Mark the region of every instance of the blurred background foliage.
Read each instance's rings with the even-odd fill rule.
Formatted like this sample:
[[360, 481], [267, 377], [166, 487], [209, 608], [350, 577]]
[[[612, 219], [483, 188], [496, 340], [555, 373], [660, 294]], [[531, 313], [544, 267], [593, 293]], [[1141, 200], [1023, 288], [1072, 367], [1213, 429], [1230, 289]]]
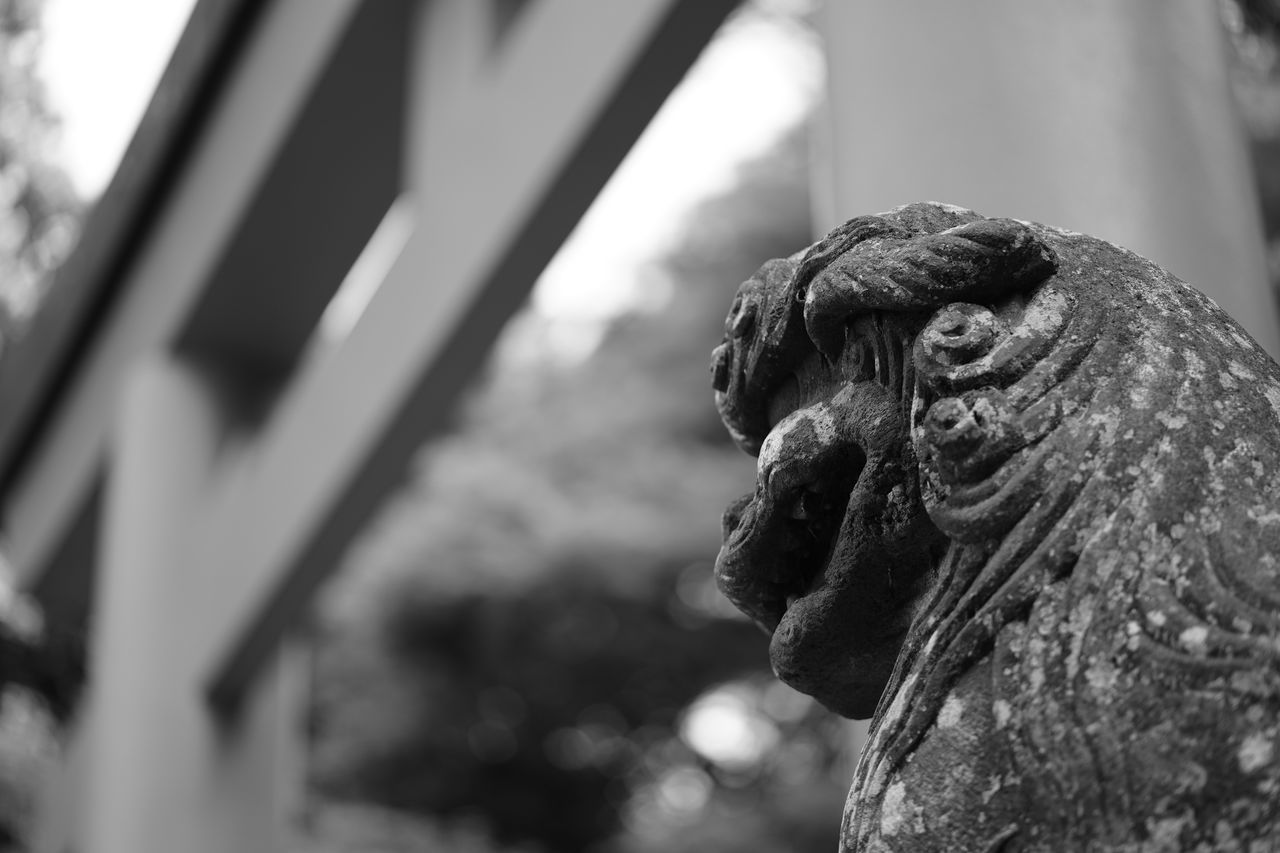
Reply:
[[[39, 0], [0, 0], [0, 360], [22, 330], [58, 265], [72, 248], [82, 207], [68, 179], [55, 160], [53, 140], [59, 126], [35, 69], [41, 41]], [[79, 679], [79, 663], [45, 655], [44, 626], [32, 604], [14, 595], [5, 581], [3, 559], [0, 554], [0, 850], [20, 850], [33, 812], [36, 781], [55, 748], [54, 719], [68, 711], [70, 683]]]
[[[801, 125], [741, 173], [734, 189], [703, 204], [686, 222], [684, 243], [645, 272], [652, 293], [610, 324], [601, 339], [568, 355], [550, 345], [559, 331], [533, 311], [516, 318], [447, 437], [426, 447], [398, 497], [367, 534], [319, 606], [311, 629], [313, 692], [302, 727], [309, 753], [299, 849], [336, 853], [383, 851], [671, 853], [831, 851], [852, 761], [847, 724], [774, 681], [767, 671], [766, 638], [731, 611], [712, 587], [709, 564], [718, 546], [717, 510], [751, 485], [751, 465], [726, 437], [710, 402], [706, 363], [735, 288], [764, 259], [791, 253], [810, 241], [807, 131]], [[0, 356], [56, 280], [52, 272], [72, 245], [81, 206], [49, 152], [57, 126], [33, 69], [39, 46], [39, 0], [0, 0]], [[39, 768], [53, 746], [53, 718], [41, 708], [65, 709], [67, 662], [40, 660], [42, 625], [28, 603], [7, 594], [0, 597], [0, 695], [0, 850], [21, 848]], [[1253, 145], [1275, 280], [1280, 276], [1280, 1], [1221, 0], [1232, 45], [1232, 86]]]
[[69, 180], [54, 158], [58, 120], [51, 110], [35, 68], [39, 53], [41, 0], [0, 0], [0, 344], [4, 343], [37, 306], [51, 271], [63, 260], [74, 242], [81, 205]]
[[[718, 546], [718, 508], [751, 485], [751, 465], [729, 440], [710, 402], [706, 362], [737, 284], [768, 257], [788, 254], [808, 242], [807, 135], [801, 126], [741, 172], [735, 188], [692, 212], [683, 244], [646, 273], [655, 295], [613, 322], [593, 352], [566, 362], [545, 355], [546, 321], [529, 312], [517, 319], [449, 437], [428, 447], [402, 495], [329, 593], [317, 619], [310, 781], [315, 792], [306, 821], [313, 839], [354, 851], [381, 827], [389, 838], [403, 832], [404, 820], [428, 820], [439, 834], [463, 833], [476, 848], [569, 851], [817, 851], [834, 849], [849, 763], [847, 724], [772, 679], [767, 670], [767, 638], [728, 607], [713, 588], [710, 563]], [[349, 826], [357, 814], [364, 840], [344, 848], [333, 823]]]

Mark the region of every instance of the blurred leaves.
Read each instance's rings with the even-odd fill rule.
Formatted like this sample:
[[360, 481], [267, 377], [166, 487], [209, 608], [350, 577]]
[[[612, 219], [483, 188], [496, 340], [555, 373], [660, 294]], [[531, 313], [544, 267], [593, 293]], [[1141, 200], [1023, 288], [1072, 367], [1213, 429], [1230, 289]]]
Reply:
[[[483, 826], [464, 822], [447, 825], [400, 811], [367, 804], [343, 804], [331, 806], [313, 817], [308, 826], [305, 841], [294, 849], [299, 853], [400, 853], [497, 853], [499, 849], [494, 844]], [[505, 847], [501, 853], [535, 853], [532, 848]]]
[[[0, 0], [0, 359], [38, 304], [56, 266], [65, 258], [76, 235], [80, 206], [67, 177], [51, 156], [58, 126], [35, 70], [40, 44], [41, 0]], [[68, 643], [57, 630], [45, 630], [30, 605], [8, 592], [7, 578], [0, 579], [0, 850], [20, 849], [31, 819], [35, 785], [54, 748], [53, 719], [68, 713], [80, 680], [79, 643]]]
[[0, 695], [11, 685], [24, 688], [40, 699], [47, 711], [59, 720], [65, 720], [70, 713], [83, 682], [83, 651], [79, 635], [71, 636], [30, 620], [15, 617], [16, 608], [0, 607]]
[[52, 158], [59, 123], [47, 103], [44, 89], [35, 71], [40, 42], [40, 0], [0, 0], [0, 344], [13, 333], [15, 324], [29, 317], [41, 300], [52, 270], [67, 256], [76, 237], [81, 206], [65, 173]]
[[649, 596], [621, 595], [568, 565], [524, 593], [439, 598], [422, 591], [397, 601], [385, 625], [390, 672], [397, 683], [389, 692], [355, 694], [396, 710], [379, 714], [376, 728], [343, 702], [362, 675], [333, 660], [317, 709], [317, 728], [329, 736], [329, 748], [315, 755], [319, 786], [331, 797], [353, 796], [416, 812], [456, 818], [485, 818], [501, 842], [536, 840], [552, 850], [577, 850], [612, 833], [646, 749], [658, 740], [669, 739], [679, 713], [712, 680], [729, 677], [758, 666], [764, 655], [764, 636], [742, 621], [717, 620], [682, 628], [668, 616], [669, 597], [657, 582]]
[[68, 717], [83, 680], [81, 644], [57, 629], [46, 626], [34, 604], [11, 589], [6, 567], [0, 559], [0, 852], [22, 849], [32, 827], [37, 785], [57, 753], [56, 726]]
[[57, 742], [53, 722], [42, 700], [30, 691], [11, 687], [0, 692], [0, 851], [22, 850], [33, 825], [37, 784], [57, 755]]

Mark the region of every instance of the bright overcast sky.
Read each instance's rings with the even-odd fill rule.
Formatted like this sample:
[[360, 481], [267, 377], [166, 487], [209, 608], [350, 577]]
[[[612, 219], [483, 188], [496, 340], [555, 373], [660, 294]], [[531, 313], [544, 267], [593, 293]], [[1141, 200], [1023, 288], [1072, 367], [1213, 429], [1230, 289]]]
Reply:
[[105, 188], [142, 114], [195, 2], [190, 0], [45, 0], [43, 45], [40, 60], [40, 70], [53, 105], [63, 118], [62, 159], [76, 187], [87, 197], [95, 197]]
[[[744, 16], [714, 41], [660, 113], [544, 276], [534, 296], [534, 306], [544, 315], [588, 322], [616, 314], [640, 298], [641, 266], [674, 240], [684, 214], [699, 200], [727, 186], [739, 164], [767, 148], [808, 110], [821, 88], [823, 71], [820, 51], [803, 30], [758, 16]], [[46, 0], [44, 48], [40, 65], [53, 105], [63, 116], [63, 159], [73, 181], [86, 197], [95, 197], [105, 188], [177, 40], [195, 0]], [[602, 289], [601, 270], [631, 270]], [[773, 7], [804, 5], [800, 0], [768, 0]]]

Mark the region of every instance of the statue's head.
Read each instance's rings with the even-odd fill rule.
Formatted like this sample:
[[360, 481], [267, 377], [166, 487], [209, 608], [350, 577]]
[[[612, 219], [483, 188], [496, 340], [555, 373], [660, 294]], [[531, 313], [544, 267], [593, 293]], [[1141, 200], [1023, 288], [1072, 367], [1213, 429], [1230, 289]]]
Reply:
[[772, 634], [771, 660], [778, 677], [848, 717], [870, 717], [884, 689], [922, 596], [930, 589], [949, 540], [929, 514], [948, 488], [940, 477], [919, 476], [924, 456], [936, 467], [989, 465], [997, 448], [987, 448], [985, 462], [964, 452], [981, 424], [1000, 420], [999, 403], [962, 397], [938, 406], [937, 370], [987, 353], [1006, 321], [985, 306], [1007, 301], [1007, 314], [1022, 314], [1025, 294], [1054, 272], [1055, 256], [1024, 223], [990, 219], [944, 205], [921, 204], [852, 220], [800, 255], [768, 262], [738, 292], [712, 363], [718, 409], [738, 444], [759, 458], [755, 491], [729, 506], [724, 519], [724, 544], [715, 567], [719, 586], [736, 605]]

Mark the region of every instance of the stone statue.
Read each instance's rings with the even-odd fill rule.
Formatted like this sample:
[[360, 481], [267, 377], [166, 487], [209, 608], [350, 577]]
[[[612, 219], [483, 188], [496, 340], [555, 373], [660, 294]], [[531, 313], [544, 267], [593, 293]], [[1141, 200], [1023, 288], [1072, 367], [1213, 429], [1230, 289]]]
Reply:
[[1280, 851], [1280, 368], [1212, 301], [1147, 260], [1103, 241], [1063, 230], [926, 202], [851, 220], [796, 257], [769, 262], [739, 289], [712, 364], [718, 409], [738, 444], [759, 457], [756, 490], [728, 507], [715, 575], [724, 594], [772, 635], [770, 657], [777, 676], [846, 717], [873, 719], [844, 814], [843, 851]]

